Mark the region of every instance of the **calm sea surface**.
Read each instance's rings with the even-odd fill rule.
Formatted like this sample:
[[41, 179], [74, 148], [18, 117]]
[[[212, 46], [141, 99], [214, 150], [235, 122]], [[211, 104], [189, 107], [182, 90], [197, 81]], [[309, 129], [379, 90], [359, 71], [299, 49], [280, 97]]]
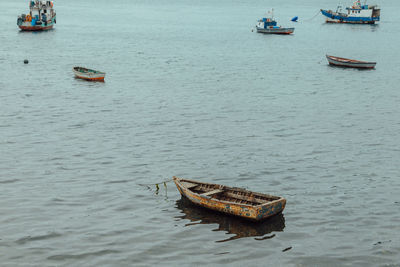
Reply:
[[[338, 2], [333, 0], [277, 1], [202, 0], [96, 1], [56, 0], [57, 24], [54, 30], [40, 33], [20, 32], [16, 24], [17, 16], [28, 11], [28, 1], [0, 1], [0, 266], [172, 266], [229, 264], [235, 266], [400, 266], [400, 87], [399, 18], [400, 0], [381, 0], [382, 20], [378, 25], [325, 25], [322, 15], [315, 16], [320, 8], [335, 9]], [[159, 191], [153, 184], [170, 179], [172, 175], [235, 186], [286, 197], [288, 202], [283, 214], [260, 224], [249, 223], [193, 207], [181, 199], [173, 183], [160, 184]], [[293, 36], [269, 36], [252, 32], [257, 21], [272, 6], [279, 24], [297, 27]], [[377, 61], [376, 70], [366, 71], [329, 67], [324, 54]], [[78, 65], [107, 72], [106, 83], [91, 83], [73, 78], [72, 67]], [[294, 15], [301, 17], [298, 23], [289, 22]]]

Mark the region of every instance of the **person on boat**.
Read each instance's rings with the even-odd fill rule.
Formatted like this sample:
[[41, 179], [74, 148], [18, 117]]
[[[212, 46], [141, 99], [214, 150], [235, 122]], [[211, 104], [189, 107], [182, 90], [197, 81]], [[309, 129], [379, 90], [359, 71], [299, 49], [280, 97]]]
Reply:
[[352, 8], [357, 9], [361, 9], [361, 4], [360, 0], [358, 0], [354, 2]]

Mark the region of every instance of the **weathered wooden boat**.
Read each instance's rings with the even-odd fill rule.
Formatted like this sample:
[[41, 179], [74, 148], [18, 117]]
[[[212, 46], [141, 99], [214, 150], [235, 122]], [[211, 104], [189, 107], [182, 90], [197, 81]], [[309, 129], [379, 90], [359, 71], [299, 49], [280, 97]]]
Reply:
[[205, 183], [192, 180], [179, 178], [174, 176], [173, 179], [181, 195], [197, 205], [213, 210], [255, 221], [259, 221], [280, 213], [282, 212], [286, 204], [286, 198], [275, 196], [249, 191], [245, 189], [232, 187], [216, 184]]
[[56, 13], [53, 7], [53, 1], [41, 1], [35, 0], [37, 1], [30, 1], [29, 7], [30, 9], [29, 14], [23, 14], [19, 16], [17, 20], [17, 24], [22, 31], [40, 31], [52, 29], [56, 22]]
[[281, 26], [277, 26], [277, 22], [274, 20], [273, 15], [273, 10], [268, 12], [267, 13], [267, 17], [263, 18], [259, 20], [256, 26], [256, 29], [258, 33], [271, 34], [291, 34], [294, 32], [294, 28], [286, 28]]
[[351, 7], [347, 7], [345, 8], [347, 12], [343, 12], [341, 6], [337, 7], [336, 11], [329, 10], [325, 10], [321, 9], [321, 13], [326, 17], [326, 23], [338, 23], [361, 24], [374, 24], [380, 20], [380, 9], [375, 5], [371, 5], [361, 4], [360, 0], [356, 0]]
[[90, 81], [104, 81], [104, 80], [106, 73], [94, 70], [81, 67], [75, 67], [74, 66], [73, 71], [76, 77], [82, 79]]
[[362, 61], [351, 59], [344, 58], [327, 55], [326, 56], [326, 57], [330, 65], [338, 66], [342, 67], [355, 68], [368, 69], [372, 69], [375, 67], [376, 63], [377, 62], [370, 62]]

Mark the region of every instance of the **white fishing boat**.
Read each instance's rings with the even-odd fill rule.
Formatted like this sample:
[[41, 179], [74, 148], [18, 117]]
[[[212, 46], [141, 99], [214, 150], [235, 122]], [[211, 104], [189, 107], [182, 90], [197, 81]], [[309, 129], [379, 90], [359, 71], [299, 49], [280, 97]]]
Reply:
[[280, 26], [277, 25], [277, 23], [273, 17], [273, 8], [272, 10], [267, 12], [267, 17], [263, 18], [259, 20], [256, 26], [256, 29], [258, 33], [271, 34], [291, 34], [294, 32], [294, 28], [287, 28]]
[[29, 10], [30, 8], [29, 14], [23, 14], [19, 16], [17, 20], [17, 24], [21, 30], [26, 31], [40, 31], [52, 29], [56, 23], [56, 13], [54, 7], [53, 1], [41, 1], [35, 0], [37, 1], [29, 1]]

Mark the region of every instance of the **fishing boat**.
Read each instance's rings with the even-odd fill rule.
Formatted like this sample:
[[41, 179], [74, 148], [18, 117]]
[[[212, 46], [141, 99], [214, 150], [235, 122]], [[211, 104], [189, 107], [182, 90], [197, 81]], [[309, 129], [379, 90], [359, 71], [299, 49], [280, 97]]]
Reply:
[[17, 24], [22, 31], [40, 31], [52, 29], [56, 22], [56, 13], [54, 9], [53, 1], [34, 1], [29, 1], [29, 10], [30, 8], [29, 14], [23, 14], [19, 16], [17, 20]]
[[294, 28], [286, 28], [281, 26], [277, 26], [277, 22], [274, 20], [273, 15], [273, 10], [268, 12], [267, 13], [267, 17], [260, 19], [257, 24], [256, 27], [258, 33], [273, 34], [291, 34], [294, 32]]
[[345, 7], [346, 11], [343, 11], [341, 6], [337, 7], [336, 11], [329, 10], [325, 10], [321, 9], [321, 13], [326, 17], [326, 23], [339, 23], [362, 24], [374, 24], [380, 20], [380, 8], [376, 5], [366, 5], [366, 0], [363, 6], [360, 1], [361, 0], [356, 0], [351, 7]]
[[375, 67], [376, 63], [376, 62], [359, 61], [359, 60], [350, 59], [326, 55], [326, 57], [330, 65], [338, 66], [343, 67], [355, 68], [366, 69], [372, 69]]
[[82, 79], [90, 81], [104, 81], [104, 80], [106, 73], [90, 69], [82, 67], [75, 67], [74, 66], [73, 71], [76, 77]]
[[193, 203], [200, 206], [213, 210], [232, 215], [255, 221], [259, 221], [280, 213], [282, 212], [286, 204], [286, 199], [281, 197], [275, 196], [249, 191], [245, 189], [225, 186], [223, 185], [200, 182], [192, 180], [179, 178], [174, 176], [173, 180], [182, 196], [186, 198]]

